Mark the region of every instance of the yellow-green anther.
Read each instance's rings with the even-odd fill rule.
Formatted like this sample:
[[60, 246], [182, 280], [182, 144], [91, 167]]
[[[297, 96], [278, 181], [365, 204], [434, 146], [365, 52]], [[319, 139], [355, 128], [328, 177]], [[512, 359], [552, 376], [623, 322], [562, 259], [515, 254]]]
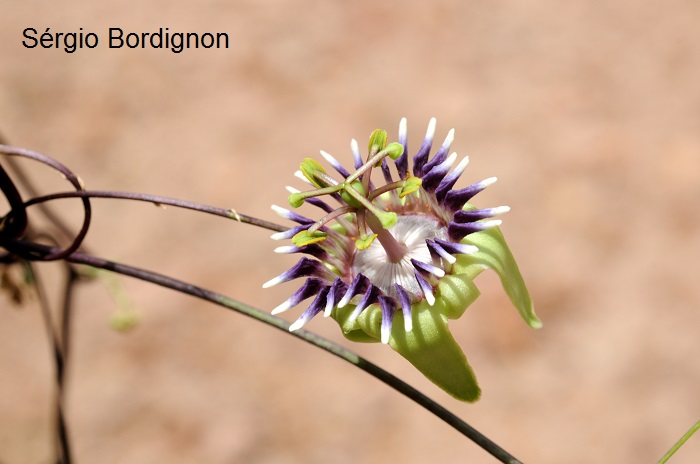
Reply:
[[377, 234], [371, 234], [364, 237], [358, 238], [355, 242], [356, 247], [360, 250], [363, 250], [369, 247], [374, 240], [377, 236]]
[[422, 179], [417, 177], [410, 177], [406, 180], [404, 185], [399, 193], [399, 197], [402, 198], [416, 191], [421, 187], [422, 183]]
[[317, 162], [310, 158], [305, 158], [301, 164], [300, 169], [306, 179], [318, 188], [322, 188], [330, 186], [329, 184], [319, 179], [318, 173], [326, 174], [326, 172], [322, 166]]
[[293, 244], [300, 248], [308, 245], [320, 242], [326, 239], [327, 235], [326, 233], [319, 231], [315, 231], [311, 233], [305, 230], [298, 233], [292, 237]]
[[292, 193], [288, 198], [289, 204], [294, 208], [296, 208], [302, 205], [305, 201], [304, 196], [302, 192], [295, 192], [297, 193]]
[[[372, 154], [376, 153], [384, 149], [387, 145], [387, 133], [385, 130], [377, 129], [373, 131], [370, 137], [368, 147], [368, 151]], [[374, 153], [372, 152], [374, 147]]]
[[388, 144], [385, 150], [388, 154], [388, 155], [392, 160], [396, 160], [402, 155], [404, 151], [404, 146], [397, 142], [393, 142]]

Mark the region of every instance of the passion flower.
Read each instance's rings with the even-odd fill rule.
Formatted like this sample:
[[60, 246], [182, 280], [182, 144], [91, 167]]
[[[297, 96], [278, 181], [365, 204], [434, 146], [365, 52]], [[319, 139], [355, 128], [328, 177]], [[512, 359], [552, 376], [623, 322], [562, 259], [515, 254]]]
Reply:
[[[387, 132], [377, 129], [370, 137], [366, 162], [362, 157], [356, 140], [351, 141], [355, 172], [349, 171], [327, 152], [320, 153], [339, 175], [329, 175], [321, 164], [310, 158], [305, 159], [296, 175], [315, 188], [302, 192], [290, 187], [289, 204], [295, 208], [306, 202], [322, 210], [326, 215], [316, 220], [277, 206], [272, 207], [279, 215], [298, 224], [287, 231], [273, 234], [275, 240], [292, 239], [292, 245], [276, 248], [277, 253], [307, 253], [295, 266], [264, 284], [265, 288], [299, 278], [306, 278], [304, 284], [288, 299], [273, 310], [273, 315], [287, 310], [314, 296], [312, 303], [290, 327], [292, 331], [299, 329], [320, 312], [335, 319], [348, 339], [363, 342], [380, 342], [390, 345], [437, 385], [459, 400], [476, 401], [480, 395], [478, 384], [465, 356], [448, 329], [447, 320], [459, 318], [480, 293], [472, 281], [485, 269], [491, 268], [498, 274], [506, 292], [526, 323], [535, 329], [541, 327], [519, 270], [499, 228], [501, 220], [493, 218], [510, 210], [506, 206], [478, 209], [470, 203], [472, 198], [497, 180], [490, 178], [458, 190], [452, 190], [468, 164], [467, 156], [455, 165], [458, 154], [449, 152], [455, 135], [452, 129], [434, 156], [430, 156], [437, 121], [432, 118], [425, 138], [410, 167], [407, 152], [407, 127], [405, 118], [401, 120], [397, 142], [387, 143]], [[371, 176], [374, 169], [380, 169], [385, 183], [379, 187], [372, 182]], [[332, 206], [322, 198], [329, 195], [337, 205]]]

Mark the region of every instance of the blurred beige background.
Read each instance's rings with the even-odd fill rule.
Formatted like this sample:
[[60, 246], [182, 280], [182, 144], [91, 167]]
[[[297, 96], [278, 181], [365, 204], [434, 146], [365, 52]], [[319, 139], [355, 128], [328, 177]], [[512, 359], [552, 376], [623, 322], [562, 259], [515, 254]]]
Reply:
[[[545, 325], [541, 332], [528, 329], [509, 304], [493, 274], [480, 276], [481, 299], [453, 327], [485, 390], [478, 404], [460, 404], [429, 383], [387, 347], [348, 344], [332, 321], [318, 318], [308, 328], [350, 347], [422, 389], [527, 463], [654, 462], [700, 417], [700, 285], [700, 3], [691, 0], [592, 2], [526, 1], [347, 2], [313, 1], [61, 2], [0, 0], [0, 129], [13, 144], [48, 153], [73, 168], [90, 188], [148, 192], [195, 200], [276, 221], [269, 205], [286, 203], [285, 185], [301, 185], [292, 175], [301, 160], [323, 149], [350, 164], [349, 139], [365, 140], [373, 128], [386, 128], [394, 138], [400, 117], [408, 117], [410, 151], [417, 149], [430, 116], [438, 117], [438, 139], [455, 127], [457, 152], [472, 158], [462, 185], [496, 175], [500, 181], [478, 197], [478, 205], [511, 205], [503, 226]], [[116, 306], [103, 283], [82, 285], [77, 295], [69, 375], [68, 416], [76, 463], [352, 463], [495, 462], [490, 456], [425, 411], [350, 365], [255, 321], [155, 286], [124, 278], [123, 283], [142, 320], [129, 334], [115, 333], [107, 323]], [[94, 221], [87, 243], [96, 254], [162, 272], [226, 294], [268, 311], [297, 288], [291, 284], [264, 291], [259, 286], [296, 260], [273, 254], [268, 231], [190, 212], [110, 200], [94, 200]], [[16, 309], [4, 295], [0, 300], [0, 463], [49, 463], [52, 454], [50, 420], [53, 368], [38, 309], [32, 304]], [[144, 33], [168, 26], [171, 31], [229, 32], [231, 49], [190, 51], [86, 49], [69, 54], [59, 50], [25, 49], [21, 44], [23, 28], [97, 31], [105, 43], [108, 26]], [[671, 463], [700, 463], [700, 437], [693, 438]], [[69, 188], [47, 170], [27, 163], [45, 190]], [[44, 267], [46, 279], [61, 278], [55, 266]], [[77, 218], [75, 204], [64, 202], [65, 215]]]

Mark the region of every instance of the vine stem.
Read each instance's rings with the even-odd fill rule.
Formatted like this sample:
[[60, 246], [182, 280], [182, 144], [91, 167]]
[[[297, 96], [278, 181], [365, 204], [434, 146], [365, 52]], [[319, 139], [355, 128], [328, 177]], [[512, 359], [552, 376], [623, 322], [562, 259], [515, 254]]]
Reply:
[[[65, 375], [67, 360], [67, 354], [65, 345], [66, 339], [60, 339], [56, 332], [56, 328], [49, 304], [44, 285], [32, 262], [27, 262], [27, 269], [33, 280], [47, 335], [51, 344], [52, 353], [56, 369], [56, 379], [57, 391], [55, 400], [56, 442], [58, 449], [58, 464], [72, 464], [71, 452], [65, 409]], [[60, 325], [63, 326], [65, 314], [60, 314]]]
[[288, 227], [239, 213], [235, 210], [216, 207], [186, 200], [163, 196], [139, 193], [115, 191], [89, 190], [60, 192], [38, 197], [34, 197], [23, 204], [24, 208], [35, 205], [58, 199], [77, 198], [93, 198], [118, 199], [147, 202], [155, 204], [157, 206], [167, 205], [196, 211], [236, 220], [239, 222], [257, 226], [273, 231], [280, 232], [288, 230]]
[[[331, 341], [303, 329], [293, 332], [289, 332], [290, 323], [246, 304], [207, 289], [158, 273], [79, 252], [73, 252], [64, 259], [69, 262], [106, 270], [148, 282], [205, 300], [245, 315], [283, 331], [287, 334], [301, 339], [338, 357], [366, 372], [410, 399], [430, 412], [482, 448], [501, 462], [507, 464], [521, 464], [523, 463], [483, 434], [448, 410], [413, 387], [397, 377], [351, 351]], [[50, 254], [55, 252], [55, 247], [14, 239], [15, 244], [31, 249], [36, 253]]]

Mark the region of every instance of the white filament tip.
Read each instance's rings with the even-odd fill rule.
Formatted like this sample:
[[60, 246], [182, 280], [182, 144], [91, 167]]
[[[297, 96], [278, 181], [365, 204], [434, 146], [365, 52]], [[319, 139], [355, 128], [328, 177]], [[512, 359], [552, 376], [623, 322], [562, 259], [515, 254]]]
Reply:
[[269, 288], [274, 286], [282, 282], [282, 280], [280, 277], [276, 277], [266, 282], [262, 285], [262, 288]]
[[433, 306], [435, 302], [435, 298], [433, 294], [432, 290], [426, 290], [428, 291], [424, 291], [424, 295], [429, 305], [429, 306]]
[[456, 171], [463, 172], [466, 168], [469, 163], [469, 157], [467, 156], [465, 156], [460, 162], [455, 169]]
[[499, 226], [502, 224], [502, 220], [487, 220], [489, 221], [484, 221], [480, 223], [484, 229], [486, 229]]
[[279, 305], [271, 311], [271, 314], [274, 315], [284, 312], [290, 309], [291, 307], [289, 301], [286, 301]]
[[284, 218], [288, 217], [290, 211], [286, 209], [276, 205], [272, 205], [271, 208], [275, 213]]
[[386, 344], [388, 344], [389, 339], [391, 330], [392, 329], [388, 326], [382, 326], [381, 331], [381, 343]]
[[295, 331], [303, 327], [304, 326], [306, 321], [305, 320], [300, 318], [290, 325], [289, 330], [291, 332]]
[[276, 253], [282, 254], [286, 254], [291, 253], [297, 250], [297, 247], [293, 245], [288, 245], [286, 246], [282, 246], [278, 247], [273, 250]]
[[489, 186], [493, 184], [497, 181], [497, 177], [492, 177], [486, 179], [479, 183], [484, 187], [485, 187]]
[[429, 122], [428, 127], [426, 134], [426, 139], [432, 140], [434, 136], [435, 132], [436, 124], [436, 118], [432, 117]]
[[445, 161], [443, 161], [442, 165], [449, 166], [449, 168], [448, 169], [452, 167], [452, 166], [456, 160], [457, 156], [457, 154], [458, 153], [454, 152], [448, 156]]
[[455, 131], [453, 127], [448, 133], [443, 143], [443, 146], [447, 146], [447, 147], [451, 146], [454, 140], [454, 135]]
[[298, 171], [295, 171], [294, 176], [298, 178], [304, 182], [310, 185], [312, 185], [310, 181], [306, 178], [300, 170], [296, 170]]

